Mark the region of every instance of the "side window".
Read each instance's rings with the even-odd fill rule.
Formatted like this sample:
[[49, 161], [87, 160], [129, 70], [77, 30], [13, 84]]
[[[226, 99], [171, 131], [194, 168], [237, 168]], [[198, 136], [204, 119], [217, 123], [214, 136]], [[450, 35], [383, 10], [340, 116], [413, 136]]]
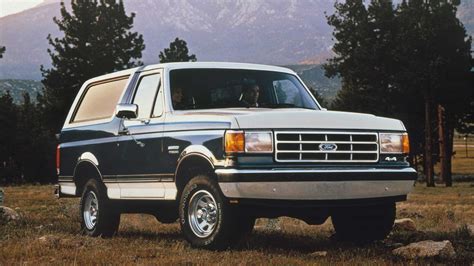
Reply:
[[72, 122], [80, 122], [103, 119], [111, 117], [113, 115], [115, 108], [124, 89], [128, 79], [128, 78], [108, 82], [90, 86], [86, 91], [84, 96], [76, 112]]
[[279, 80], [273, 81], [273, 86], [275, 91], [275, 95], [277, 100], [277, 103], [282, 104], [292, 104], [296, 106], [301, 106], [302, 104], [301, 95], [299, 89], [289, 80], [284, 79], [286, 80]]
[[161, 88], [161, 84], [159, 80], [158, 82], [158, 91], [153, 109], [153, 117], [158, 117], [162, 115], [164, 110], [163, 97], [163, 91]]
[[157, 90], [160, 84], [160, 74], [150, 74], [152, 75], [143, 76], [140, 80], [134, 96], [133, 103], [138, 105], [138, 119], [145, 119], [150, 118], [153, 106], [154, 101], [157, 94]]

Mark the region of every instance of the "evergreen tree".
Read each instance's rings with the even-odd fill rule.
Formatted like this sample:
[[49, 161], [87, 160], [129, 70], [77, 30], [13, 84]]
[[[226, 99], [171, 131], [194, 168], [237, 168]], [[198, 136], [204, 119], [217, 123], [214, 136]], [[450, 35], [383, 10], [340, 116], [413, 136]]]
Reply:
[[390, 1], [372, 1], [367, 8], [361, 0], [349, 0], [344, 3], [336, 3], [336, 13], [328, 17], [328, 23], [334, 27], [334, 35], [336, 42], [333, 49], [336, 54], [324, 67], [328, 77], [335, 77], [339, 75], [342, 77], [342, 89], [335, 99], [333, 106], [338, 109], [375, 113], [381, 115], [388, 115], [393, 113], [392, 94], [395, 94], [392, 78], [395, 66], [393, 62], [394, 58], [392, 51], [395, 45], [394, 39], [394, 9]]
[[328, 107], [328, 103], [324, 97], [319, 94], [317, 90], [310, 87], [309, 89], [312, 94], [316, 99], [317, 100], [321, 107], [326, 108]]
[[197, 60], [195, 54], [189, 55], [189, 52], [186, 41], [177, 38], [172, 42], [170, 43], [170, 47], [169, 48], [165, 48], [164, 51], [160, 52], [159, 55], [159, 59], [160, 63], [177, 62], [190, 62], [188, 61], [194, 62]]
[[4, 52], [5, 54], [6, 48], [5, 46], [0, 46], [0, 58], [4, 58], [3, 57]]
[[54, 146], [54, 140], [51, 139], [48, 134], [48, 130], [44, 128], [40, 121], [40, 114], [38, 111], [38, 106], [32, 102], [28, 93], [23, 93], [23, 103], [17, 107], [18, 112], [17, 131], [15, 139], [15, 159], [18, 163], [18, 167], [25, 181], [35, 181], [43, 183], [53, 181], [51, 174], [54, 170], [54, 163], [51, 159], [51, 156], [46, 156], [49, 147]]
[[[416, 0], [404, 1], [395, 8], [390, 1], [372, 0], [366, 8], [362, 0], [348, 0], [343, 3], [336, 3], [336, 13], [328, 17], [328, 23], [334, 27], [334, 35], [336, 42], [334, 49], [336, 56], [324, 66], [328, 77], [341, 75], [343, 85], [334, 102], [333, 108], [338, 109], [373, 113], [379, 115], [395, 117], [403, 120], [410, 135], [412, 156], [424, 152], [424, 158], [427, 163], [424, 168], [427, 176], [432, 177], [432, 167], [431, 159], [434, 152], [433, 145], [436, 141], [433, 133], [437, 121], [434, 114], [439, 104], [444, 108], [446, 120], [446, 135], [449, 139], [443, 142], [448, 145], [447, 152], [452, 152], [453, 120], [467, 108], [466, 99], [472, 99], [472, 91], [467, 82], [467, 75], [469, 68], [471, 39], [466, 37], [465, 29], [456, 17], [456, 1], [442, 0]], [[428, 178], [429, 185], [434, 185], [433, 178]], [[443, 157], [447, 159], [451, 158], [450, 154]]]
[[[474, 135], [474, 100], [470, 103], [470, 108], [468, 112], [467, 112], [462, 116], [460, 116], [457, 122], [456, 129], [459, 133], [466, 136], [473, 135]], [[473, 86], [474, 88], [474, 83]]]
[[0, 123], [2, 126], [2, 130], [0, 130], [0, 183], [3, 179], [7, 179], [7, 182], [11, 181], [12, 179], [16, 177], [15, 168], [15, 141], [17, 129], [17, 108], [9, 91], [8, 91], [0, 96]]
[[45, 115], [45, 120], [49, 125], [53, 133], [57, 133], [62, 125], [73, 100], [81, 86], [86, 80], [96, 76], [136, 66], [143, 64], [136, 59], [140, 59], [144, 48], [142, 35], [130, 31], [133, 26], [134, 12], [130, 16], [126, 15], [122, 1], [110, 0], [72, 0], [70, 13], [66, 8], [64, 2], [61, 2], [61, 19], [54, 17], [54, 21], [65, 36], [61, 38], [53, 38], [49, 34], [48, 39], [53, 50], [47, 49], [52, 61], [52, 68], [46, 70], [42, 65], [43, 81], [45, 87], [43, 95], [38, 99]]
[[14, 146], [14, 142], [16, 130], [17, 120], [17, 106], [14, 104], [13, 99], [9, 91], [5, 93], [0, 95], [0, 123], [2, 126], [2, 130], [0, 130], [0, 162], [7, 161], [9, 156], [13, 155]]
[[[54, 176], [55, 134], [59, 132], [63, 124], [68, 111], [79, 89], [86, 80], [104, 74], [137, 66], [143, 64], [139, 60], [145, 47], [142, 35], [131, 31], [135, 14], [128, 16], [125, 12], [122, 0], [71, 0], [71, 12], [67, 10], [65, 4], [61, 1], [60, 8], [61, 17], [53, 19], [64, 36], [60, 38], [53, 38], [49, 34], [47, 38], [52, 48], [48, 50], [52, 63], [52, 67], [48, 69], [41, 66], [43, 78], [42, 82], [44, 86], [43, 93], [37, 96], [38, 104], [35, 108], [36, 117], [25, 109], [25, 121], [33, 119], [39, 120], [34, 131], [37, 135], [31, 142], [32, 148], [42, 152], [42, 164], [28, 166], [29, 169], [46, 176]], [[27, 175], [33, 174], [30, 170]]]
[[[441, 171], [442, 178], [449, 187], [451, 183], [451, 162], [455, 122], [468, 108], [470, 100], [473, 96], [469, 81], [471, 38], [467, 37], [465, 29], [460, 21], [456, 17], [458, 1], [440, 0], [413, 0], [402, 2], [399, 8], [399, 21], [400, 33], [397, 40], [399, 44], [397, 53], [400, 63], [403, 67], [397, 77], [399, 86], [406, 91], [418, 90], [422, 97], [422, 102], [418, 103], [418, 107], [424, 105], [424, 133], [425, 137], [424, 144], [424, 150], [425, 172], [429, 186], [434, 186], [433, 172], [432, 168], [433, 162], [434, 144], [439, 143], [440, 147]], [[437, 123], [440, 123], [440, 139], [434, 134]], [[442, 114], [435, 116], [436, 110], [443, 110]], [[443, 121], [437, 121], [438, 117]]]

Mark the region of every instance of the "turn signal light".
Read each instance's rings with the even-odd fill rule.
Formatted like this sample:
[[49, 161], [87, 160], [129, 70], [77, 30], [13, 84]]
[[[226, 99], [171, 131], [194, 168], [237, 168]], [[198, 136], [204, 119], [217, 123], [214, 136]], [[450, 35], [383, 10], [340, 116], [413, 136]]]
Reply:
[[245, 148], [245, 136], [243, 131], [226, 131], [225, 136], [225, 151], [227, 154], [231, 153], [235, 153], [244, 152]]
[[406, 133], [402, 135], [402, 150], [404, 154], [409, 154], [410, 152], [410, 148], [408, 134], [406, 134]]

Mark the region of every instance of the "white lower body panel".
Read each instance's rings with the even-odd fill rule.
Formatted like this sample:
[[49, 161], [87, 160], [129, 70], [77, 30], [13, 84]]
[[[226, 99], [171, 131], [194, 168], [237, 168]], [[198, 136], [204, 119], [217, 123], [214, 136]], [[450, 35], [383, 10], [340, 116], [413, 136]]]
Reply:
[[[133, 183], [127, 182], [129, 183], [105, 183], [107, 190], [107, 194], [108, 198], [112, 199], [151, 200], [176, 200], [177, 191], [176, 186], [174, 182], [155, 182]], [[59, 191], [60, 195], [76, 196], [76, 187], [74, 182], [59, 182]]]
[[133, 199], [152, 200], [172, 200], [176, 199], [177, 191], [176, 186], [174, 182], [151, 182], [135, 183], [127, 182], [125, 183], [106, 183], [108, 196], [111, 199], [128, 199], [135, 200]]
[[60, 194], [72, 196], [75, 196], [76, 194], [76, 187], [74, 183], [75, 182], [59, 182], [59, 190]]

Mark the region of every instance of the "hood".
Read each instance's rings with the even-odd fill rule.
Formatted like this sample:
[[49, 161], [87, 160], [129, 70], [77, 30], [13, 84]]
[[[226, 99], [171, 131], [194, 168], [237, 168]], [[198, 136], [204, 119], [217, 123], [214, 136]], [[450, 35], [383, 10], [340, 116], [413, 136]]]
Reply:
[[401, 121], [395, 119], [380, 117], [368, 114], [346, 112], [313, 110], [294, 108], [277, 109], [255, 108], [231, 108], [229, 109], [197, 110], [182, 112], [185, 116], [198, 118], [199, 117], [220, 117], [220, 119], [234, 117], [236, 124], [232, 123], [232, 128], [253, 129], [340, 129], [365, 130], [385, 130], [404, 131], [406, 130]]

